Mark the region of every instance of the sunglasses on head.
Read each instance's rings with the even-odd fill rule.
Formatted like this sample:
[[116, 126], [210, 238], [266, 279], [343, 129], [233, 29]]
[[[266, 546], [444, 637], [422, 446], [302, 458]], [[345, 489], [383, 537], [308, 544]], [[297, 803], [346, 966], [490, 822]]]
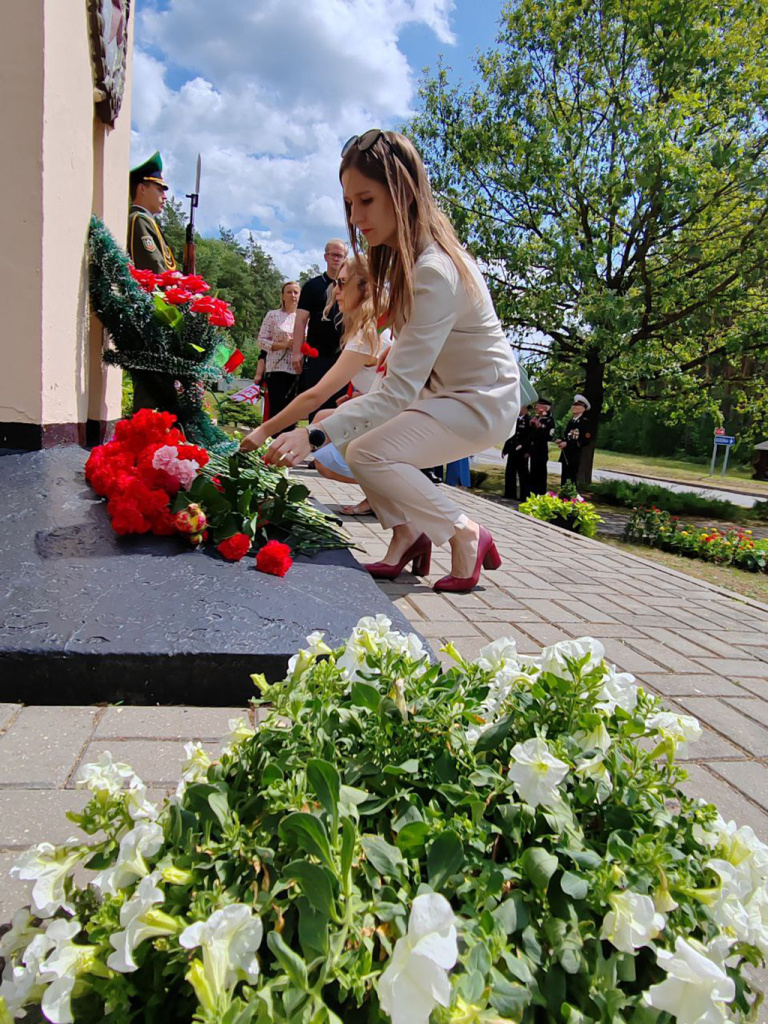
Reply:
[[359, 151], [364, 152], [371, 148], [381, 137], [387, 141], [385, 133], [382, 129], [371, 129], [360, 135], [354, 135], [348, 139], [342, 148], [341, 153], [342, 159], [350, 149], [356, 144]]

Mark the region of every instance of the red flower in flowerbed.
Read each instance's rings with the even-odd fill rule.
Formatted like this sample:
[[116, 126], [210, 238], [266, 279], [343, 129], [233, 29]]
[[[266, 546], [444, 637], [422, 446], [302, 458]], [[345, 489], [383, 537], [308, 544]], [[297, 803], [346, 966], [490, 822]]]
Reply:
[[217, 545], [217, 549], [224, 558], [229, 561], [238, 561], [246, 555], [250, 549], [251, 545], [251, 540], [249, 536], [243, 533], [237, 533], [223, 540]]
[[286, 574], [293, 564], [293, 560], [291, 556], [291, 548], [286, 544], [272, 539], [260, 549], [256, 556], [256, 567], [262, 572], [282, 577]]

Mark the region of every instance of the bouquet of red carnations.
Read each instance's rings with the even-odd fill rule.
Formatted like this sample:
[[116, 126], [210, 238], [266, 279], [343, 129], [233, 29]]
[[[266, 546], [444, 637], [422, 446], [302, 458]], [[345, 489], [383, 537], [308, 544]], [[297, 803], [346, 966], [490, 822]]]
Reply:
[[256, 453], [239, 453], [226, 459], [188, 441], [172, 413], [142, 409], [129, 419], [118, 422], [113, 440], [92, 450], [85, 468], [86, 479], [98, 495], [107, 498], [107, 509], [114, 531], [120, 535], [153, 533], [162, 536], [181, 535], [197, 547], [211, 537], [223, 559], [236, 562], [250, 552], [256, 553], [256, 567], [261, 571], [283, 577], [292, 564], [292, 552], [349, 546], [350, 540], [329, 516], [309, 504], [307, 488], [290, 480], [284, 470], [266, 466]]

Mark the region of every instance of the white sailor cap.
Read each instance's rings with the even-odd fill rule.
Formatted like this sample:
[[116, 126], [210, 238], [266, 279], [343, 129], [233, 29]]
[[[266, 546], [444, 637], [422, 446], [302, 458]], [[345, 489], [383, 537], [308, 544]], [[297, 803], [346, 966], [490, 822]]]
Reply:
[[573, 404], [582, 404], [588, 412], [591, 408], [591, 404], [586, 397], [580, 394], [575, 394], [573, 400]]

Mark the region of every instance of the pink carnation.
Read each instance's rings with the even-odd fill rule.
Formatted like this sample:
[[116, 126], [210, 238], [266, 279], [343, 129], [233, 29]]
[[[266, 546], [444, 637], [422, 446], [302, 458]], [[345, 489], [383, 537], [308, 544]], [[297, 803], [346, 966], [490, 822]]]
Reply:
[[166, 445], [158, 449], [154, 454], [152, 461], [153, 468], [164, 471], [178, 481], [183, 490], [189, 489], [197, 474], [200, 465], [193, 459], [179, 459], [177, 447]]

